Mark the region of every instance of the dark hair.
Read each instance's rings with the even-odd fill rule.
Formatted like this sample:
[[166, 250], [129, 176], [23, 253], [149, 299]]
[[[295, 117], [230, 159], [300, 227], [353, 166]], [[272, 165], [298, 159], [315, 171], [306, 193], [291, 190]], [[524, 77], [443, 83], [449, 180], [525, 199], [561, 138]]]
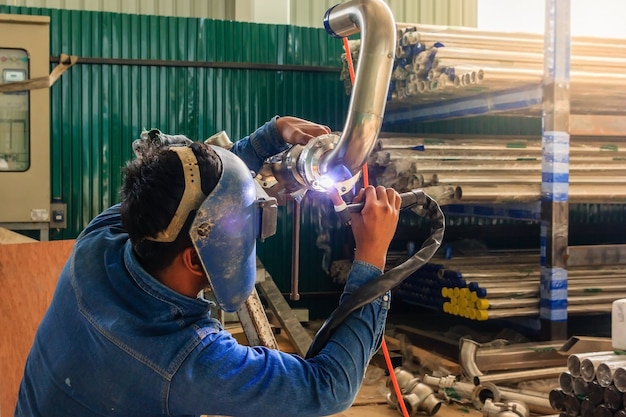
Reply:
[[[169, 147], [150, 149], [141, 158], [129, 161], [123, 170], [124, 179], [121, 189], [121, 213], [122, 223], [128, 233], [135, 252], [146, 270], [152, 273], [170, 264], [174, 257], [184, 249], [191, 246], [189, 228], [196, 214], [195, 210], [191, 212], [176, 239], [172, 242], [156, 242], [145, 238], [153, 237], [167, 228], [178, 207], [181, 198], [184, 192], [185, 182], [183, 168], [181, 161], [176, 153], [169, 151]], [[220, 179], [222, 172], [221, 160], [210, 146], [199, 142], [195, 142], [189, 145], [197, 159], [200, 173], [202, 191], [206, 196], [211, 193]]]

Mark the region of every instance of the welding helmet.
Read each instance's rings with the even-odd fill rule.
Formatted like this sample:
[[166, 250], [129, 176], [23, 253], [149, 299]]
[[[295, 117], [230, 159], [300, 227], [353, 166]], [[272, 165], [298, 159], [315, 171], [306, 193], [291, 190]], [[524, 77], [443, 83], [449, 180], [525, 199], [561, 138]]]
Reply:
[[198, 208], [189, 233], [194, 247], [198, 254], [212, 290], [216, 302], [223, 311], [234, 312], [240, 308], [254, 289], [256, 275], [257, 197], [255, 182], [250, 171], [241, 159], [229, 151], [216, 146], [211, 146], [222, 162], [222, 175], [215, 187]]
[[[186, 143], [171, 143], [169, 149], [177, 154], [183, 166], [185, 188], [178, 207], [167, 228], [153, 237], [145, 238], [158, 242], [172, 242], [176, 239], [191, 211], [197, 210], [189, 232], [192, 243], [198, 254], [216, 302], [221, 309], [228, 312], [237, 311], [243, 304], [254, 289], [256, 278], [256, 238], [264, 239], [274, 234], [276, 230], [277, 202], [275, 198], [269, 197], [252, 176], [251, 172], [242, 160], [234, 154], [224, 148], [207, 144], [215, 151], [222, 164], [222, 172], [217, 184], [208, 196], [203, 193], [201, 187], [201, 177], [197, 160], [193, 151]], [[159, 132], [164, 137], [170, 137]]]

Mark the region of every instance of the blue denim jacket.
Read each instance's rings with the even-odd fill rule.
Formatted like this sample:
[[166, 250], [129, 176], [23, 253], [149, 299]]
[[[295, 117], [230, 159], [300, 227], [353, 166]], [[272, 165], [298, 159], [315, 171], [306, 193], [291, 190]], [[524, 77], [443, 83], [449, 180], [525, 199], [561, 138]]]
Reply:
[[[96, 217], [79, 236], [59, 279], [53, 300], [38, 330], [26, 364], [15, 416], [69, 417], [76, 416], [195, 416], [203, 414], [239, 416], [320, 416], [340, 412], [351, 405], [361, 385], [367, 364], [381, 343], [390, 297], [388, 293], [353, 313], [334, 333], [325, 348], [316, 357], [306, 360], [296, 355], [260, 347], [241, 346], [210, 314], [208, 302], [200, 298], [188, 298], [163, 285], [144, 270], [134, 255], [128, 236], [121, 224], [119, 208], [117, 204]], [[240, 140], [233, 149], [254, 169], [259, 169], [262, 159], [285, 148], [272, 119], [249, 137]], [[379, 276], [381, 271], [369, 264], [354, 262], [341, 301], [364, 283]]]

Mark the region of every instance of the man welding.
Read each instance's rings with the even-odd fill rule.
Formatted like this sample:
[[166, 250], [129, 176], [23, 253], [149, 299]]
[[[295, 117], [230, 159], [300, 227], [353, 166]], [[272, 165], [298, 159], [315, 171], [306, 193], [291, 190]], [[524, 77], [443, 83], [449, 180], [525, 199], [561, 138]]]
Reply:
[[[15, 415], [21, 417], [122, 416], [126, 417], [223, 415], [236, 416], [321, 416], [341, 412], [352, 404], [363, 380], [368, 363], [381, 344], [390, 298], [389, 291], [350, 313], [316, 354], [308, 359], [264, 347], [240, 345], [210, 313], [211, 302], [201, 296], [208, 290], [221, 309], [235, 312], [252, 292], [255, 276], [254, 181], [250, 171], [257, 172], [265, 159], [284, 150], [291, 144], [306, 144], [311, 138], [329, 133], [328, 127], [293, 117], [275, 117], [250, 135], [234, 143], [230, 151], [182, 138], [174, 141], [154, 130], [151, 143], [136, 148], [138, 157], [125, 166], [120, 203], [102, 212], [82, 231], [61, 274], [52, 302], [38, 330], [26, 364]], [[356, 244], [353, 263], [340, 303], [347, 301], [355, 290], [382, 275], [387, 251], [398, 221], [401, 198], [395, 190], [371, 186], [361, 190], [353, 201], [364, 204], [362, 210], [349, 214]]]

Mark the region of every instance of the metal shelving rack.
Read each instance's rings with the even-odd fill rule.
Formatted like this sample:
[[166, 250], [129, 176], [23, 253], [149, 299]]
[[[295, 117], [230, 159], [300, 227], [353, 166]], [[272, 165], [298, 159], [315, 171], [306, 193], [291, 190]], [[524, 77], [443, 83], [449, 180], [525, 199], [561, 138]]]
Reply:
[[568, 266], [576, 263], [576, 258], [595, 259], [598, 265], [611, 252], [613, 258], [626, 259], [626, 248], [622, 245], [587, 247], [568, 247], [569, 199], [569, 148], [570, 134], [581, 135], [626, 136], [626, 120], [618, 115], [570, 114], [570, 0], [545, 0], [544, 67], [542, 82], [466, 97], [452, 98], [432, 103], [403, 106], [392, 106], [387, 108], [383, 128], [402, 122], [422, 122], [517, 111], [521, 113], [532, 108], [535, 115], [541, 110], [542, 126], [542, 173], [540, 207], [540, 302], [539, 315], [542, 337], [547, 340], [563, 340], [567, 338], [567, 294]]

